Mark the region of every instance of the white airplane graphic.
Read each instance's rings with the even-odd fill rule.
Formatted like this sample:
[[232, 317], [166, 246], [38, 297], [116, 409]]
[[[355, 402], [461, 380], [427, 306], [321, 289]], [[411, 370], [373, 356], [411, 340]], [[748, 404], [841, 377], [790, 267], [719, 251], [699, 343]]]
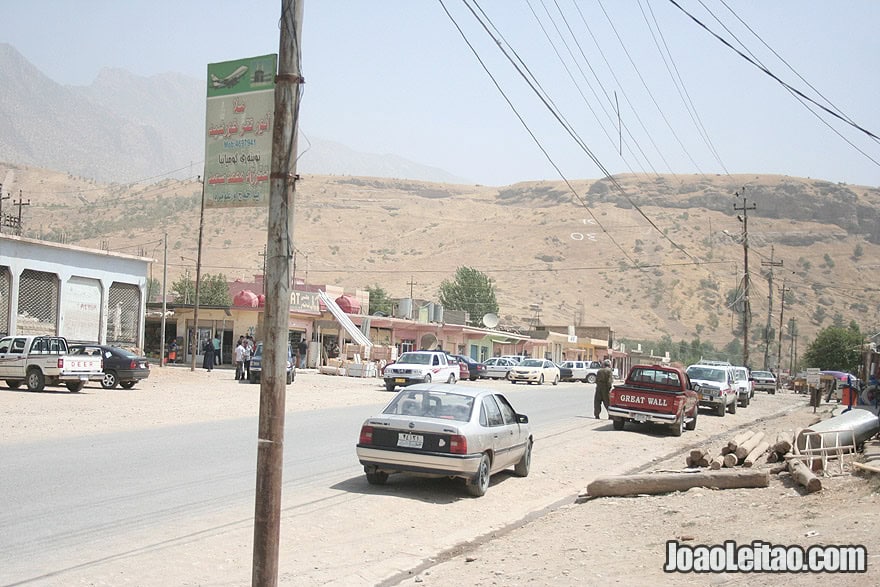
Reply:
[[211, 83], [213, 88], [230, 88], [235, 86], [248, 70], [248, 66], [240, 66], [230, 74], [222, 78], [218, 78], [215, 74], [211, 74]]

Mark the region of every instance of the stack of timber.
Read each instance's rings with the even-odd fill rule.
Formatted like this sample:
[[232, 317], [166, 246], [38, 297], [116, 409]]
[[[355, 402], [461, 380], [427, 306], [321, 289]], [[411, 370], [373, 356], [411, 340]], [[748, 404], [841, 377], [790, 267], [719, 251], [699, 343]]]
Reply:
[[864, 443], [863, 448], [863, 454], [864, 462], [854, 462], [853, 464], [856, 468], [874, 473], [880, 473], [880, 440], [869, 440]]

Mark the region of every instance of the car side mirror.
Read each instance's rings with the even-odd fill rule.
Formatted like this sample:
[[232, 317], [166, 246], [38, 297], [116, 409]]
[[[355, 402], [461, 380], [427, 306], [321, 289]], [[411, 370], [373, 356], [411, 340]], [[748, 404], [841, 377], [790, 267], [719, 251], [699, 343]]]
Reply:
[[528, 416], [527, 416], [523, 414], [516, 414], [516, 419], [517, 423], [522, 424], [528, 424], [529, 422]]

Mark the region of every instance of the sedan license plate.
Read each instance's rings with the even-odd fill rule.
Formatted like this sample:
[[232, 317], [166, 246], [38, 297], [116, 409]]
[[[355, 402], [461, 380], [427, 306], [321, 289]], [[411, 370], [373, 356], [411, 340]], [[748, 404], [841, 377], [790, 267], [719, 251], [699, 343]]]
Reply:
[[422, 435], [407, 433], [399, 433], [397, 445], [398, 447], [409, 448], [413, 448], [422, 449], [424, 437]]
[[647, 416], [643, 414], [635, 414], [634, 418], [636, 422], [643, 423], [647, 421]]

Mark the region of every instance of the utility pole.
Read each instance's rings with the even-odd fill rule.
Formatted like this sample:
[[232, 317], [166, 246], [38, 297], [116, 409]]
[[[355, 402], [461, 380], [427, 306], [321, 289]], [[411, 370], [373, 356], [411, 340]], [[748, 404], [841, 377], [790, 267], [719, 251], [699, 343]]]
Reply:
[[22, 227], [22, 206], [28, 206], [31, 204], [29, 199], [25, 203], [22, 196], [22, 192], [20, 189], [20, 195], [17, 201], [13, 200], [13, 205], [18, 205], [18, 214], [16, 230], [16, 234], [20, 236], [23, 232]]
[[795, 354], [795, 318], [791, 318], [789, 322], [790, 350], [790, 363], [789, 372], [794, 376], [795, 360], [794, 358]]
[[[782, 286], [780, 289], [780, 313], [779, 326], [777, 362], [777, 369], [781, 371], [783, 358], [782, 352], [783, 322], [785, 298], [785, 295], [788, 290], [785, 285], [786, 279], [784, 278]], [[777, 374], [777, 388], [779, 379]], [[789, 374], [792, 375], [791, 370], [789, 370]]]
[[200, 285], [202, 246], [204, 222], [205, 200], [205, 186], [203, 178], [198, 178], [202, 186], [201, 193], [200, 218], [197, 250], [196, 269], [195, 294], [193, 335], [191, 346], [192, 355], [191, 360], [191, 371], [195, 371], [196, 361], [197, 357], [200, 351], [199, 346], [199, 325]]
[[167, 270], [168, 266], [167, 259], [167, 231], [165, 231], [163, 239], [164, 245], [163, 268], [162, 308], [161, 327], [160, 358], [160, 366], [165, 367], [165, 349], [166, 327], [167, 297], [166, 293], [167, 283]]
[[293, 238], [293, 199], [296, 187], [296, 163], [299, 103], [303, 79], [301, 75], [301, 52], [303, 0], [282, 0], [278, 65], [275, 89], [275, 112], [273, 128], [267, 239], [265, 323], [266, 327], [260, 397], [252, 581], [255, 587], [275, 587], [278, 582], [278, 572], [283, 460], [286, 376], [292, 252], [295, 248]]
[[764, 340], [765, 345], [763, 365], [764, 369], [768, 370], [770, 339], [770, 334], [772, 314], [773, 298], [773, 268], [783, 266], [783, 261], [774, 261], [775, 247], [771, 246], [771, 256], [770, 261], [762, 261], [760, 265], [770, 267], [768, 278], [769, 287], [768, 298], [768, 307], [767, 322], [765, 327]]
[[742, 211], [742, 217], [737, 216], [741, 221], [743, 225], [742, 236], [744, 255], [744, 288], [743, 311], [743, 366], [749, 368], [749, 330], [751, 325], [750, 294], [750, 278], [748, 266], [748, 234], [747, 211], [757, 209], [754, 203], [749, 206], [745, 194], [745, 187], [743, 187], [741, 195], [739, 191], [735, 193], [736, 198], [742, 195], [743, 201], [742, 207], [738, 207], [735, 202], [734, 207], [734, 211]]
[[0, 233], [2, 233], [2, 229], [5, 221], [5, 217], [3, 216], [2, 209], [2, 203], [3, 201], [11, 198], [11, 196], [2, 196], [2, 183], [0, 183]]
[[266, 265], [267, 247], [268, 246], [264, 245], [263, 250], [259, 255], [263, 258], [262, 269], [262, 293], [265, 297], [266, 292], [266, 288], [265, 284], [266, 278]]

